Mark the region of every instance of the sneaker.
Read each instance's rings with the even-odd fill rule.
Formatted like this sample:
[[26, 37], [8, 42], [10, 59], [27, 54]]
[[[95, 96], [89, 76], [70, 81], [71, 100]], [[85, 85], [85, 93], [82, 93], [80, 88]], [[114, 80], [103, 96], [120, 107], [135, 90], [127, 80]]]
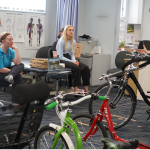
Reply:
[[79, 89], [78, 92], [74, 92], [74, 95], [85, 96], [84, 90], [83, 89]]
[[5, 77], [5, 80], [10, 83], [13, 84], [14, 84], [14, 80], [12, 75], [9, 75]]

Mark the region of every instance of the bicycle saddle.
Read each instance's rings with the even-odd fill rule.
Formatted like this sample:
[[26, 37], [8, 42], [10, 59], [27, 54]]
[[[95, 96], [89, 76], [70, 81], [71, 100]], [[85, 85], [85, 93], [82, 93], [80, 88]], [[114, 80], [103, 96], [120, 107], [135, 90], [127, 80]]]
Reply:
[[103, 142], [105, 146], [109, 149], [129, 149], [136, 148], [138, 146], [139, 142], [140, 141], [136, 140], [131, 142], [123, 142], [117, 141], [113, 139], [109, 138], [104, 138], [100, 141]]

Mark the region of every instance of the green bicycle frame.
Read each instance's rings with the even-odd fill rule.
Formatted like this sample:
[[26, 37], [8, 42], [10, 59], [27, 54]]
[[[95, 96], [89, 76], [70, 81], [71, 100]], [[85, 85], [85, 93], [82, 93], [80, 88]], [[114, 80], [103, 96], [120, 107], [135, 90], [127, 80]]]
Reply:
[[[62, 132], [65, 131], [69, 136], [69, 130], [67, 126], [67, 124], [65, 124], [68, 123], [70, 125], [73, 130], [76, 140], [76, 145], [77, 143], [76, 149], [82, 149], [82, 139], [80, 133], [76, 124], [70, 117], [70, 114], [72, 113], [67, 112], [66, 114], [65, 121], [66, 123], [64, 123], [63, 122], [64, 127], [63, 127], [56, 133], [54, 141], [52, 148], [53, 149], [56, 147], [58, 140]], [[63, 148], [64, 144], [62, 144], [60, 148], [61, 150]]]

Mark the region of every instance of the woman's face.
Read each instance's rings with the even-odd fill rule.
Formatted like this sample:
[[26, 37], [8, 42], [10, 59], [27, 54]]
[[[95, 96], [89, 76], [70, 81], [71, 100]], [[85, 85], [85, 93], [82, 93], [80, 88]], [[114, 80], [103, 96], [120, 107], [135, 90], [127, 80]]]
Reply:
[[69, 28], [68, 28], [66, 33], [68, 37], [69, 35], [71, 38], [74, 34], [74, 29], [75, 28], [71, 27]]
[[7, 47], [12, 47], [13, 43], [13, 39], [12, 35], [8, 35], [5, 39], [4, 41], [4, 45], [9, 46]]
[[60, 32], [61, 37], [60, 35], [61, 38], [63, 36], [63, 32]]

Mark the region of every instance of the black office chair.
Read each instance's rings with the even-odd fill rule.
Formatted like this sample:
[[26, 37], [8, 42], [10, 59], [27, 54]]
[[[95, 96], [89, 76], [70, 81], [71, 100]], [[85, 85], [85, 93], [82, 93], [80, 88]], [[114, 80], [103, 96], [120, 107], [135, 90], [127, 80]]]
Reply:
[[117, 53], [115, 60], [115, 64], [117, 68], [114, 68], [107, 70], [107, 74], [111, 74], [116, 72], [121, 71], [122, 66], [124, 65], [125, 61], [124, 59], [129, 59], [127, 58], [131, 59], [131, 56], [127, 55], [128, 54], [132, 55], [131, 54], [131, 53], [127, 51], [121, 51]]
[[[36, 58], [47, 58], [48, 60], [48, 56], [49, 50], [52, 46], [44, 46], [46, 47], [42, 47], [37, 51], [36, 56]], [[38, 74], [39, 78], [45, 77], [45, 83], [46, 81], [46, 77], [48, 77], [44, 74], [40, 74], [42, 73]], [[48, 81], [49, 83], [49, 78]]]
[[53, 56], [52, 47], [50, 47], [48, 51], [48, 58], [53, 58]]
[[44, 46], [46, 47], [42, 47], [37, 51], [36, 56], [36, 58], [48, 58], [48, 53], [49, 49], [53, 46]]

